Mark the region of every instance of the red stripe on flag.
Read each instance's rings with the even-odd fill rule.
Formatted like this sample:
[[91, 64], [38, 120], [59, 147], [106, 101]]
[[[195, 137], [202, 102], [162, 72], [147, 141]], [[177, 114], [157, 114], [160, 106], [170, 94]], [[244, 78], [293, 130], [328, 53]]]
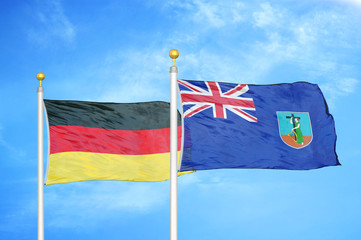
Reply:
[[197, 89], [190, 84], [188, 84], [188, 83], [184, 81], [178, 80], [178, 84], [179, 83], [183, 85], [196, 92], [201, 93], [201, 91]]
[[[170, 128], [146, 130], [118, 130], [93, 128], [78, 126], [67, 126], [62, 125], [58, 126], [50, 126], [50, 154], [64, 152], [89, 152], [114, 154], [133, 155], [140, 155], [162, 153], [170, 152]], [[178, 126], [178, 150], [180, 150], [181, 144], [181, 126]]]
[[186, 117], [190, 117], [197, 113], [206, 109], [206, 108], [213, 107], [210, 105], [203, 105], [205, 106], [198, 107], [192, 111], [191, 111], [184, 116]]
[[[223, 94], [229, 96], [240, 91], [245, 87], [248, 85], [242, 84], [241, 84], [236, 87], [232, 89], [230, 89], [232, 90]], [[240, 95], [239, 93], [238, 95]]]

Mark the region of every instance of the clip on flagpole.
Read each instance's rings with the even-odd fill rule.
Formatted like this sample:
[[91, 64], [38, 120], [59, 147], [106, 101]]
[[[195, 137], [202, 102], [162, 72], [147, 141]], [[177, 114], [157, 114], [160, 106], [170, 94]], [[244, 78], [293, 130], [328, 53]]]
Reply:
[[170, 86], [171, 91], [170, 112], [170, 170], [170, 240], [178, 240], [178, 225], [177, 186], [178, 167], [177, 154], [178, 149], [177, 144], [177, 86], [176, 88], [177, 80], [177, 74], [178, 70], [175, 64], [175, 59], [179, 56], [179, 52], [175, 49], [173, 49], [169, 52], [169, 56], [173, 59], [173, 66], [170, 67]]
[[40, 81], [40, 85], [37, 89], [38, 101], [38, 240], [44, 240], [44, 151], [43, 146], [44, 142], [43, 131], [43, 94], [44, 90], [41, 85], [43, 80], [45, 79], [45, 75], [40, 71], [36, 76], [39, 81]]

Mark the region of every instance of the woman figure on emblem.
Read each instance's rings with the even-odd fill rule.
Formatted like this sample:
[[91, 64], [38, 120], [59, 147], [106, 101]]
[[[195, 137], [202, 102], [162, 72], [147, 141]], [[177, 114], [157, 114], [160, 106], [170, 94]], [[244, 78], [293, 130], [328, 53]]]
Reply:
[[[291, 130], [293, 130], [296, 136], [296, 142], [299, 144], [304, 145], [303, 135], [301, 129], [301, 124], [299, 120], [301, 119], [298, 117], [297, 117], [293, 120], [295, 121], [295, 125], [294, 125], [295, 127]], [[291, 118], [291, 122], [292, 124], [292, 120]]]

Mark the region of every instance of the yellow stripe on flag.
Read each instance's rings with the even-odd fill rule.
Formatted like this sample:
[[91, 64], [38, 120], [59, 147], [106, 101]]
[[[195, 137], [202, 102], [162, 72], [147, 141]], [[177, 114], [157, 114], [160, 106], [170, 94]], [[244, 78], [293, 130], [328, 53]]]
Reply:
[[[51, 154], [49, 160], [48, 173], [46, 181], [46, 185], [81, 181], [92, 180], [112, 180], [135, 181], [141, 181], [148, 182], [169, 180], [170, 176], [170, 153], [166, 153], [145, 155], [121, 155], [100, 153], [78, 152], [63, 152], [61, 153]], [[193, 171], [178, 173], [178, 176], [193, 172]], [[178, 151], [178, 158], [179, 160], [180, 151]]]

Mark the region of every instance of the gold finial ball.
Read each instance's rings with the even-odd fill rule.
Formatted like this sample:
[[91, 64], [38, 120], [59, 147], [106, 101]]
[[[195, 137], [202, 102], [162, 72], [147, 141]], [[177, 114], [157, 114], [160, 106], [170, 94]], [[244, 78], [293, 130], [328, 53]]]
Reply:
[[172, 49], [171, 51], [170, 49], [169, 55], [171, 58], [175, 60], [177, 57], [178, 59], [179, 54], [178, 50], [174, 49]]
[[40, 81], [44, 80], [45, 78], [45, 74], [41, 72], [39, 72], [36, 76], [36, 78]]

